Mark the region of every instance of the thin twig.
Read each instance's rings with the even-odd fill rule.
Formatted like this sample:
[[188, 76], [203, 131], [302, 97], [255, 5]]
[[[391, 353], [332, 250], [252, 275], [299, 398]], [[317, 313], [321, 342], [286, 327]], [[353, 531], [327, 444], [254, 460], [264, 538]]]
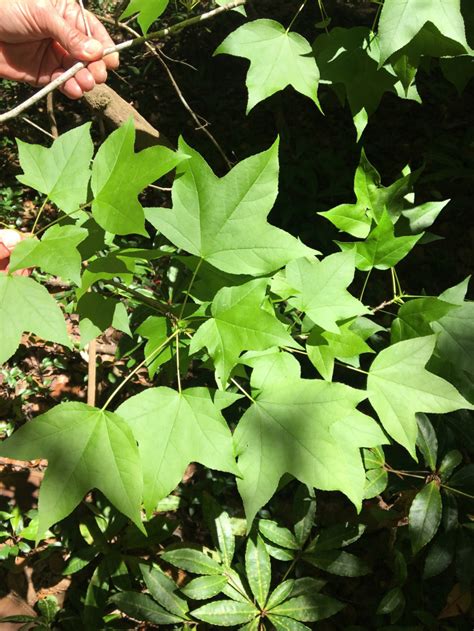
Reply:
[[26, 117], [24, 116], [23, 115], [22, 120], [34, 128], [40, 131], [44, 134], [53, 139], [55, 138], [52, 133], [51, 133], [44, 129], [40, 126]]
[[51, 136], [55, 139], [59, 137], [58, 127], [55, 115], [54, 106], [54, 94], [52, 91], [47, 97], [46, 103], [46, 107], [47, 115], [49, 120], [51, 131]]
[[88, 374], [87, 397], [87, 404], [95, 408], [96, 397], [97, 383], [96, 360], [97, 362], [97, 342], [96, 337], [89, 342], [88, 347]]
[[80, 9], [81, 15], [83, 20], [86, 33], [90, 38], [92, 35], [89, 23], [87, 17], [83, 2], [82, 0], [78, 0], [78, 2]]
[[[186, 99], [167, 63], [165, 62], [163, 53], [158, 47], [149, 42], [145, 42], [146, 47], [158, 60], [164, 69], [178, 97], [186, 110], [190, 115], [197, 126], [196, 129], [204, 132], [220, 154], [229, 170], [232, 168], [232, 164], [219, 143], [207, 127], [209, 123], [194, 111]], [[118, 22], [115, 25], [125, 30], [135, 36], [139, 36], [138, 32], [126, 24]], [[103, 21], [109, 22], [108, 19]]]
[[230, 379], [230, 380], [244, 395], [246, 397], [253, 403], [255, 403], [255, 401], [249, 393], [233, 378]]
[[[215, 16], [245, 4], [247, 0], [233, 0], [232, 2], [195, 17], [190, 18], [171, 26], [118, 44], [104, 50], [104, 57], [111, 54], [120, 52], [142, 44], [150, 40], [156, 41], [177, 33], [186, 28], [207, 20]], [[72, 67], [40, 90], [34, 95], [17, 106], [6, 112], [0, 115], [0, 123], [10, 120], [18, 116], [45, 97], [51, 92], [58, 88], [76, 75], [81, 69], [85, 68], [89, 64], [82, 62], [76, 62]]]
[[111, 280], [106, 280], [106, 286], [109, 285], [126, 293], [138, 300], [140, 302], [158, 311], [164, 315], [170, 317], [170, 307], [167, 307], [154, 299], [147, 296], [136, 290], [121, 283], [117, 281]]

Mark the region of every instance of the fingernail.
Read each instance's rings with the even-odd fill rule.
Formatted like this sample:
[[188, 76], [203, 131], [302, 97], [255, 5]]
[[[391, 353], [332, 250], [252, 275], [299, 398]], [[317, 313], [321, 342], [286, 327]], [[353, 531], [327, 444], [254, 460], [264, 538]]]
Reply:
[[102, 51], [102, 45], [96, 40], [91, 39], [87, 41], [84, 45], [84, 50], [86, 54], [91, 56], [95, 56], [99, 55]]

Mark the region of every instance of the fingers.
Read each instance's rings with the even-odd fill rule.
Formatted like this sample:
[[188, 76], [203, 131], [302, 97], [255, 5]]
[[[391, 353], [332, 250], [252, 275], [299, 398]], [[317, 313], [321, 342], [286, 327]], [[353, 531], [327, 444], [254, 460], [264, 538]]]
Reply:
[[23, 239], [23, 235], [15, 230], [7, 229], [0, 229], [0, 271], [4, 271], [8, 270], [8, 266], [11, 254], [16, 245]]

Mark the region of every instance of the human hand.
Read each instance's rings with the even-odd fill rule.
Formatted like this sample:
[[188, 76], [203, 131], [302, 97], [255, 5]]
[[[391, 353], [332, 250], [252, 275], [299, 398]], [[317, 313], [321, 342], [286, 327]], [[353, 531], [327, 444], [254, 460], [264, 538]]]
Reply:
[[[20, 241], [21, 241], [26, 237], [21, 233], [12, 229], [0, 229], [0, 272], [7, 272], [11, 254]], [[30, 273], [28, 269], [24, 269], [13, 273], [19, 275], [26, 276]]]
[[80, 7], [74, 0], [0, 0], [0, 77], [16, 81], [22, 81], [37, 86], [43, 86], [49, 83], [78, 61], [91, 62], [59, 89], [71, 99], [79, 98], [97, 84], [105, 82], [107, 78], [107, 70], [118, 67], [118, 54], [112, 54], [102, 59], [104, 48], [114, 45], [105, 28], [93, 14], [85, 12], [87, 22], [92, 36], [87, 36], [87, 30]]

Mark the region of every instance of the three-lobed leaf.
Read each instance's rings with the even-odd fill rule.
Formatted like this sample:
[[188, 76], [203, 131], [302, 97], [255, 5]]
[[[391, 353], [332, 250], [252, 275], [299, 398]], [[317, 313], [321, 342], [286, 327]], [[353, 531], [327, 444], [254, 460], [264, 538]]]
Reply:
[[138, 14], [137, 20], [144, 34], [146, 34], [152, 24], [167, 8], [169, 0], [130, 0], [128, 5], [119, 18], [122, 20], [135, 14]]

